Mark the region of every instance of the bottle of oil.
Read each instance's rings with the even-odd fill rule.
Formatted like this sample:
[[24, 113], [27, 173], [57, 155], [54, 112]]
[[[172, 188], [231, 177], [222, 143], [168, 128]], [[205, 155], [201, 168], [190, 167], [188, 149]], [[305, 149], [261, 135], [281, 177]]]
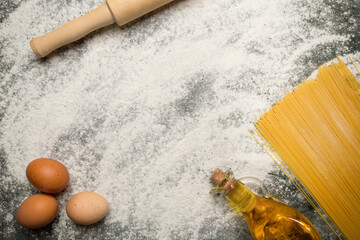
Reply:
[[247, 188], [239, 181], [233, 178], [232, 174], [226, 174], [219, 169], [216, 169], [210, 177], [211, 182], [216, 186], [211, 192], [221, 192], [228, 200], [232, 207], [245, 217], [252, 235], [255, 240], [321, 240], [321, 238], [311, 222], [300, 213], [292, 208], [271, 198], [260, 197], [256, 195]]

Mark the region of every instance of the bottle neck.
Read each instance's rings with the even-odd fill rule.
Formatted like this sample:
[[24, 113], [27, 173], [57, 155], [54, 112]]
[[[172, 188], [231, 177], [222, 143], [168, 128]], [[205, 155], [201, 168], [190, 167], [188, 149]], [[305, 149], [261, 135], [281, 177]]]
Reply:
[[241, 214], [245, 214], [254, 208], [257, 201], [258, 197], [248, 189], [239, 181], [234, 178], [231, 170], [227, 170], [225, 173], [219, 169], [215, 169], [215, 171], [211, 174], [210, 179], [211, 181], [216, 187], [211, 190], [210, 193], [217, 193], [221, 192], [229, 201], [232, 206]]
[[233, 207], [239, 212], [243, 214], [245, 214], [250, 211], [255, 207], [256, 201], [257, 196], [248, 189], [240, 182], [238, 180], [232, 179], [228, 179], [226, 183], [224, 184], [223, 193]]

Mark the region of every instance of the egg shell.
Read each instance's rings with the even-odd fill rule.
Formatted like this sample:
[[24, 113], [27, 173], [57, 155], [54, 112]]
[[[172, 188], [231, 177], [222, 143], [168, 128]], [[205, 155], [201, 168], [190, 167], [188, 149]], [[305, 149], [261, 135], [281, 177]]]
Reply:
[[30, 229], [35, 229], [43, 227], [47, 225], [52, 222], [56, 215], [58, 211], [58, 204], [56, 199], [51, 195], [40, 193], [31, 196], [22, 202], [22, 203], [19, 207], [16, 215], [16, 219], [19, 224], [24, 227]]
[[66, 211], [68, 216], [71, 220], [77, 224], [82, 225], [90, 225], [95, 223], [99, 221], [104, 218], [107, 213], [108, 209], [108, 204], [105, 198], [99, 194], [92, 192], [81, 192], [71, 197], [66, 206]]
[[65, 189], [68, 184], [69, 180], [69, 174], [67, 168], [61, 163], [53, 159], [47, 158], [40, 158], [32, 161], [27, 167], [26, 171], [26, 175], [31, 184], [35, 186], [39, 190], [46, 193], [54, 193], [59, 192]]

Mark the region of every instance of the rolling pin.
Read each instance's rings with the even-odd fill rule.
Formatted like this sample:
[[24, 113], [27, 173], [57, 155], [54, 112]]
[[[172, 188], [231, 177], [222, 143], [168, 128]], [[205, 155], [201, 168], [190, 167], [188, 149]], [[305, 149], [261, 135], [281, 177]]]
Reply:
[[55, 30], [39, 37], [33, 38], [30, 42], [30, 46], [37, 57], [41, 58], [46, 56], [56, 49], [67, 44], [75, 41], [83, 37], [89, 33], [103, 27], [114, 23], [115, 21], [120, 27], [134, 20], [139, 17], [156, 9], [174, 0], [106, 0], [106, 2], [97, 8], [83, 16], [69, 22]]

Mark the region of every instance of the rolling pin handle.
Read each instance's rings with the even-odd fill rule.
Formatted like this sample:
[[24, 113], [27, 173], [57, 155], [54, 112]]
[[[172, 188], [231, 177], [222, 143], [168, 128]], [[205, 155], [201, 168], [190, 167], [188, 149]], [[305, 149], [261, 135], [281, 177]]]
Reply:
[[56, 49], [64, 45], [75, 41], [83, 37], [92, 31], [111, 24], [115, 22], [120, 26], [124, 25], [147, 13], [152, 11], [172, 1], [173, 0], [106, 0], [106, 2], [91, 12], [67, 23], [55, 30], [42, 36], [31, 39], [30, 46], [37, 57], [41, 58], [46, 56]]
[[106, 3], [104, 3], [94, 10], [81, 17], [78, 18], [67, 23], [55, 30], [39, 37], [34, 38], [30, 41], [30, 45], [33, 51], [37, 57], [41, 58], [46, 56], [50, 53], [56, 49], [69, 43], [73, 42], [98, 29], [116, 22]]

